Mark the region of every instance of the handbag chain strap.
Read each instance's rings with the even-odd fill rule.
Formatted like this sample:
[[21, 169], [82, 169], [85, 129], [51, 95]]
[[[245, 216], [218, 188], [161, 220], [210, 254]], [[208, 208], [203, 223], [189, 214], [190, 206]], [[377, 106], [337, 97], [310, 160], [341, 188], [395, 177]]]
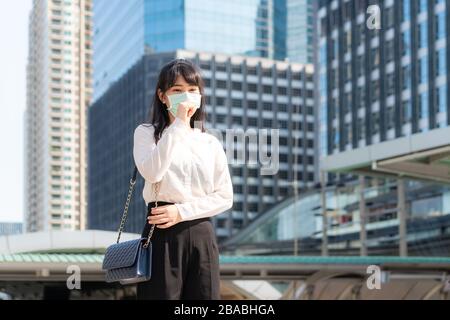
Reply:
[[[155, 227], [155, 224], [153, 224], [152, 223], [151, 228], [147, 237], [147, 239], [143, 246], [145, 248], [149, 247], [148, 246], [152, 235]], [[154, 184], [155, 202], [155, 208], [159, 206], [158, 205], [157, 197], [159, 193], [159, 188], [160, 182]]]
[[[135, 183], [136, 183], [137, 170], [136, 166], [134, 170], [133, 176], [130, 180], [130, 183], [127, 198], [122, 216], [120, 224], [118, 231], [117, 243], [119, 243], [121, 234], [124, 228], [128, 213], [129, 206]], [[155, 207], [158, 207], [157, 198], [159, 191], [160, 182], [158, 182], [154, 184], [155, 197]], [[147, 239], [143, 247], [147, 248], [154, 230], [155, 225], [152, 225], [152, 226], [147, 237]]]

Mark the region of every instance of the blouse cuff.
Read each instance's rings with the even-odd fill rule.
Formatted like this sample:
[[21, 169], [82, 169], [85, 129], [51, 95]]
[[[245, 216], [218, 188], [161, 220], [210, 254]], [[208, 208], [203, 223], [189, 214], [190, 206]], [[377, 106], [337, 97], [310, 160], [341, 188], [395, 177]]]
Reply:
[[175, 117], [175, 119], [172, 123], [168, 128], [168, 130], [177, 131], [177, 133], [184, 135], [185, 134], [190, 132], [190, 129], [187, 124], [178, 117]]
[[187, 212], [185, 210], [181, 204], [182, 203], [174, 203], [175, 207], [176, 206], [181, 217], [181, 221], [185, 221], [188, 216], [189, 216]]

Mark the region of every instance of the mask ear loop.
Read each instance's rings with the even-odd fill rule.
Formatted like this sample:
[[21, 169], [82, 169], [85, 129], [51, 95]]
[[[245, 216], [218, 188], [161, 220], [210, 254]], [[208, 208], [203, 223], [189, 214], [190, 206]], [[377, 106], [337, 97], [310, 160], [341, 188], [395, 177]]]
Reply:
[[[172, 107], [171, 106], [169, 107], [168, 103], [163, 103], [167, 112], [169, 112], [169, 111]], [[170, 99], [167, 98], [167, 99], [170, 103]]]

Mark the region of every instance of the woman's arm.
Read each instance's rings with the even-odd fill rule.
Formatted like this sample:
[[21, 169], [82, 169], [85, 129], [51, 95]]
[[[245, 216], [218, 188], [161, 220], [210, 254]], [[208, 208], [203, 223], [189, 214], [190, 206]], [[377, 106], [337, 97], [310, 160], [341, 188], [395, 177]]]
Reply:
[[190, 129], [187, 126], [180, 118], [176, 117], [170, 126], [166, 128], [159, 141], [158, 144], [155, 143], [153, 134], [155, 129], [149, 130], [142, 126], [139, 126], [135, 129], [134, 136], [133, 155], [135, 163], [140, 173], [148, 182], [153, 183], [160, 181], [168, 169], [171, 162], [174, 149], [176, 145], [183, 142]]
[[214, 174], [214, 190], [213, 192], [202, 197], [200, 197], [192, 201], [180, 203], [175, 203], [176, 206], [182, 219], [181, 221], [192, 220], [200, 218], [213, 216], [223, 212], [231, 208], [233, 203], [233, 189], [226, 154], [220, 142], [216, 140], [216, 150]]

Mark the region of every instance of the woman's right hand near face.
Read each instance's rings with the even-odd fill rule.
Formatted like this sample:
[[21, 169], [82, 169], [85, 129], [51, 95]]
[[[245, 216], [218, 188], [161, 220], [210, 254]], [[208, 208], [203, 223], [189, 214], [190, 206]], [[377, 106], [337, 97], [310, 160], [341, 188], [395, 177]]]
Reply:
[[195, 112], [196, 108], [193, 104], [187, 101], [186, 102], [182, 102], [178, 105], [177, 116], [179, 118], [184, 121], [187, 125], [189, 125], [190, 119]]

